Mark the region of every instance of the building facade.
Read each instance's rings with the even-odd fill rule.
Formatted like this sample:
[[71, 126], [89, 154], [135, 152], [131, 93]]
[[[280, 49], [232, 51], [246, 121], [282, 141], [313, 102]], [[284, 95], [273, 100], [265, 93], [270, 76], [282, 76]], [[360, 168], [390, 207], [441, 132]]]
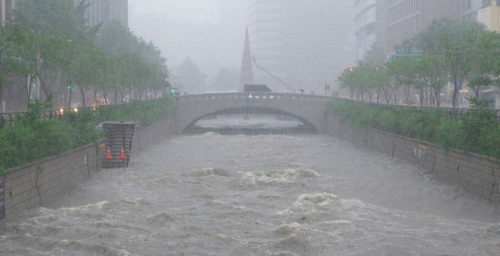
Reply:
[[326, 83], [332, 84], [342, 70], [353, 62], [355, 53], [351, 46], [353, 39], [352, 31], [353, 26], [352, 21], [353, 4], [349, 1], [316, 0], [312, 1], [290, 0], [248, 0], [247, 19], [251, 49], [253, 61], [255, 66], [254, 78], [256, 83], [265, 83], [275, 91], [296, 91], [301, 90], [318, 93], [323, 92]]
[[93, 26], [101, 24], [105, 24], [114, 21], [116, 21], [123, 25], [128, 27], [128, 0], [76, 0], [79, 1], [85, 1], [89, 5], [86, 12], [85, 17], [88, 25]]
[[386, 0], [386, 51], [391, 52], [405, 41], [417, 35], [426, 29], [434, 20], [443, 18], [460, 19], [460, 13], [458, 0]]
[[0, 0], [0, 13], [1, 25], [4, 26], [10, 18], [12, 9], [15, 7], [15, 0]]
[[459, 9], [462, 20], [477, 20], [478, 16], [478, 11], [482, 8], [483, 0], [457, 0], [458, 2]]
[[362, 59], [366, 52], [368, 50], [373, 46], [377, 46], [378, 49], [385, 47], [385, 0], [354, 0], [354, 27], [356, 43], [356, 56], [358, 60]]
[[482, 23], [486, 26], [488, 30], [493, 31], [500, 32], [500, 0], [483, 0], [482, 3], [482, 8], [478, 11], [477, 20], [481, 23]]

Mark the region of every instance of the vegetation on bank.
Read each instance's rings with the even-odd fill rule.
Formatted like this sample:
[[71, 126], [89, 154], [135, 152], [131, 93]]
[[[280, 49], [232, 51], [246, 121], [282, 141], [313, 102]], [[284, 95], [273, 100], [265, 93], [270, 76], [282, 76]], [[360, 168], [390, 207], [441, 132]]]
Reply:
[[52, 102], [58, 107], [65, 106], [69, 108], [75, 105], [85, 106], [118, 103], [131, 99], [141, 100], [154, 98], [169, 88], [166, 60], [156, 46], [135, 35], [125, 26], [116, 22], [107, 23], [89, 27], [85, 21], [85, 12], [88, 7], [88, 1], [80, 1], [58, 0], [18, 0], [12, 14], [6, 25], [0, 28], [0, 101], [7, 97], [1, 93], [9, 91], [29, 106], [33, 99], [53, 96]]
[[344, 122], [356, 128], [371, 128], [379, 130], [425, 141], [442, 146], [446, 148], [453, 148], [490, 156], [500, 159], [500, 127], [496, 119], [496, 112], [487, 108], [485, 104], [476, 100], [472, 100], [473, 107], [467, 115], [453, 117], [449, 115], [441, 110], [429, 109], [418, 109], [409, 107], [374, 105], [353, 101], [337, 99], [329, 103], [329, 111], [332, 112]]
[[398, 104], [402, 101], [407, 104], [415, 103], [413, 93], [418, 92], [419, 106], [429, 104], [435, 106], [441, 106], [444, 88], [450, 81], [454, 86], [450, 93], [450, 101], [453, 107], [457, 107], [460, 90], [464, 89], [462, 85], [467, 85], [473, 92], [475, 97], [479, 98], [481, 88], [498, 85], [500, 81], [500, 33], [488, 31], [483, 25], [474, 21], [457, 22], [446, 19], [433, 22], [425, 31], [396, 47], [396, 55], [388, 59], [381, 46], [375, 44], [355, 67], [349, 67], [339, 76], [338, 80], [341, 86], [349, 91], [351, 98], [356, 98], [363, 101], [372, 101]]
[[67, 111], [61, 118], [54, 120], [44, 120], [40, 118], [42, 111], [51, 107], [49, 103], [35, 102], [31, 104], [27, 113], [19, 117], [12, 123], [0, 129], [0, 174], [4, 173], [8, 168], [22, 165], [33, 161], [65, 152], [90, 143], [98, 141], [100, 134], [96, 127], [99, 123], [107, 121], [135, 121], [144, 127], [166, 118], [174, 109], [175, 99], [167, 97], [149, 101], [134, 101], [130, 104], [103, 106], [94, 110], [81, 108], [77, 113]]

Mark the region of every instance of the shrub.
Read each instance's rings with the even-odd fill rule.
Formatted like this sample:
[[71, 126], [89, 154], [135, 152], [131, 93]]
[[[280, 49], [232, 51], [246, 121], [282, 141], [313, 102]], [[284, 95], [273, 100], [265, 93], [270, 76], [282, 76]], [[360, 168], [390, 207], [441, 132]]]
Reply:
[[150, 125], [167, 117], [174, 110], [174, 100], [171, 98], [164, 98], [145, 102], [134, 101], [130, 104], [124, 105], [114, 105], [101, 107], [94, 111], [87, 109], [82, 109], [77, 113], [67, 111], [61, 119], [48, 121], [41, 119], [41, 111], [50, 107], [49, 103], [36, 102], [30, 105], [28, 111], [22, 116], [18, 118], [15, 122], [0, 128], [0, 175], [9, 168], [22, 165], [33, 161], [57, 154], [97, 141], [100, 135], [97, 129], [95, 128], [98, 123], [106, 121], [135, 121], [144, 126]]
[[365, 103], [337, 99], [329, 103], [329, 111], [332, 112], [343, 121], [349, 124], [355, 128], [372, 128], [430, 142], [448, 148], [454, 148], [495, 157], [500, 159], [500, 128], [496, 119], [496, 115], [495, 111], [490, 110], [483, 104], [475, 100], [471, 99], [473, 106], [469, 114], [457, 117], [448, 117], [443, 111], [437, 110], [408, 108], [396, 106], [392, 107], [377, 105], [369, 105]]

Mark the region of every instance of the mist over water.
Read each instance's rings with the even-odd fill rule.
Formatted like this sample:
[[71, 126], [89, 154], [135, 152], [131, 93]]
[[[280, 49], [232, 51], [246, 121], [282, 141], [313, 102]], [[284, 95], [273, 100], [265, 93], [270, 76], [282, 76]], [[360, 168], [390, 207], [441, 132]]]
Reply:
[[1, 255], [212, 255], [298, 255], [302, 256], [329, 255], [500, 255], [500, 213], [492, 205], [453, 186], [434, 180], [432, 176], [384, 155], [354, 147], [348, 143], [329, 137], [314, 135], [288, 136], [284, 135], [226, 136], [212, 133], [177, 137], [149, 149], [134, 157], [131, 169], [105, 170], [88, 182], [52, 205], [34, 211], [7, 225], [7, 231], [0, 236]]

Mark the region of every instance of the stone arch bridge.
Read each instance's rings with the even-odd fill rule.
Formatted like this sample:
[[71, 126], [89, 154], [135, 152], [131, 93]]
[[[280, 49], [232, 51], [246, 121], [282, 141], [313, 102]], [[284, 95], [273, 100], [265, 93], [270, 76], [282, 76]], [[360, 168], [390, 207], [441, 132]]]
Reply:
[[183, 132], [199, 120], [205, 117], [216, 114], [253, 113], [276, 114], [283, 114], [295, 117], [318, 132], [324, 132], [326, 120], [326, 107], [329, 97], [312, 95], [273, 93], [226, 93], [222, 94], [207, 94], [180, 96], [177, 101], [176, 114], [176, 130], [179, 134]]

